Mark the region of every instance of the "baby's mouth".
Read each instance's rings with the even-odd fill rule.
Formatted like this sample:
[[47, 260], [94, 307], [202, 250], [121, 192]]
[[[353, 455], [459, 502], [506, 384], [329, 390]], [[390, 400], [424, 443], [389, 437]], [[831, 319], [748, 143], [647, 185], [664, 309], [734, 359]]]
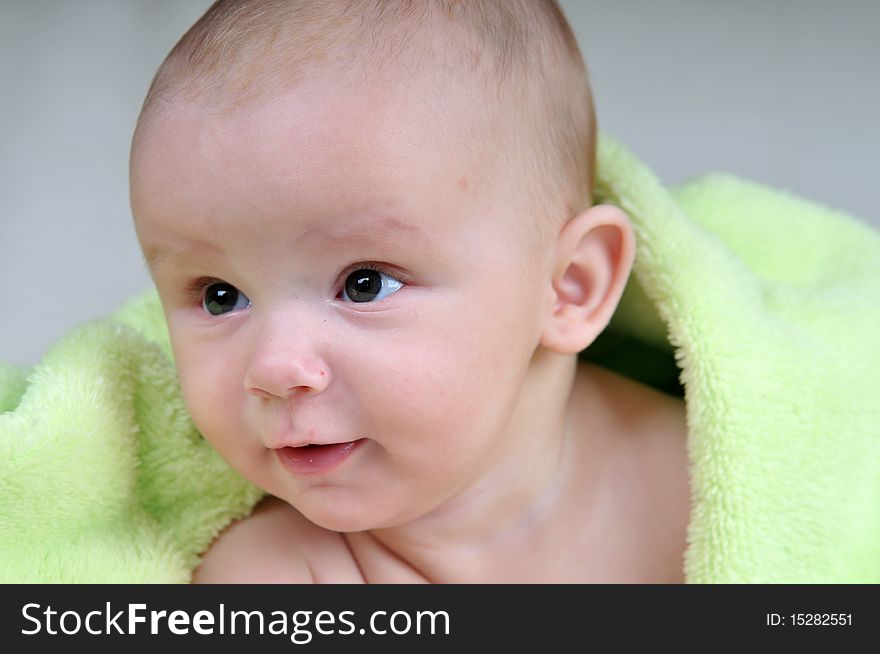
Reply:
[[327, 473], [348, 458], [366, 439], [361, 438], [353, 441], [329, 444], [308, 444], [295, 447], [287, 446], [274, 450], [280, 461], [287, 469], [296, 474], [312, 474]]

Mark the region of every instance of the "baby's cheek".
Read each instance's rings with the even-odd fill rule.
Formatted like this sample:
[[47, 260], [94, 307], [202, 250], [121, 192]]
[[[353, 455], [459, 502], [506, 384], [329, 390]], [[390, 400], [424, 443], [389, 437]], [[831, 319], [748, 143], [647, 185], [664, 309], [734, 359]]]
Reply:
[[494, 354], [481, 347], [474, 347], [460, 341], [457, 346], [451, 344], [442, 348], [426, 348], [418, 352], [411, 352], [398, 363], [396, 373], [392, 373], [396, 379], [397, 415], [400, 422], [413, 434], [414, 440], [436, 438], [439, 431], [445, 440], [454, 439], [457, 434], [473, 433], [487, 427], [492, 408], [506, 391], [495, 376], [497, 359]]
[[188, 410], [195, 425], [204, 436], [222, 452], [227, 441], [231, 440], [230, 432], [238, 422], [233, 413], [234, 408], [238, 404], [230, 394], [227, 381], [219, 370], [184, 365], [180, 370], [181, 387]]

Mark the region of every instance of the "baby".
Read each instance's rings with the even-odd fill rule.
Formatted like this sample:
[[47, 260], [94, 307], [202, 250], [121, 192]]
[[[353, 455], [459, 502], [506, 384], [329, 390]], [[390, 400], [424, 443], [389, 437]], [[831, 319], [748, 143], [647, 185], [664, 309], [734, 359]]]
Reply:
[[143, 107], [131, 150], [131, 199], [137, 234], [161, 299], [185, 401], [195, 425], [232, 467], [270, 495], [251, 515], [226, 529], [204, 555], [196, 582], [681, 582], [690, 501], [684, 405], [682, 401], [576, 358], [609, 323], [630, 274], [635, 248], [633, 230], [621, 209], [591, 203], [595, 126], [586, 71], [573, 34], [553, 0], [220, 0], [186, 33], [161, 65]]

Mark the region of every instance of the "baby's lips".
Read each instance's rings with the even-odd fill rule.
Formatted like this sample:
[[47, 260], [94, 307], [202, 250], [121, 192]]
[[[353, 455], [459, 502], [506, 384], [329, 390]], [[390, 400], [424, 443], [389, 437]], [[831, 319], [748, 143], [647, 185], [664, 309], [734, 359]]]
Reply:
[[306, 444], [295, 447], [291, 446], [282, 447], [275, 450], [280, 462], [291, 472], [298, 475], [306, 475], [327, 474], [350, 457], [366, 439], [361, 438], [353, 441], [339, 443], [319, 444]]

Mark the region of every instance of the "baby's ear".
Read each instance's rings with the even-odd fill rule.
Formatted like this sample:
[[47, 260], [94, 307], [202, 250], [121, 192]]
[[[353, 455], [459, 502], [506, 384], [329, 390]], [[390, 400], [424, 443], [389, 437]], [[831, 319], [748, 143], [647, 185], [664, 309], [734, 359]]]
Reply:
[[635, 250], [635, 236], [628, 217], [621, 209], [608, 205], [596, 205], [571, 219], [563, 226], [556, 240], [551, 295], [555, 301], [546, 319], [540, 342], [544, 347], [562, 354], [576, 353], [586, 348], [607, 325], [618, 304], [631, 271]]

